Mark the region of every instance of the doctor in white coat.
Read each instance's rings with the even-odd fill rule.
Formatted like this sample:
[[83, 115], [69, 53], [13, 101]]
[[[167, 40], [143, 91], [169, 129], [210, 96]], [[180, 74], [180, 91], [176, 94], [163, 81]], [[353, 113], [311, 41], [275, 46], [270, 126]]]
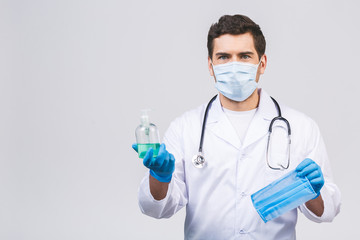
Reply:
[[[199, 143], [206, 104], [188, 112], [173, 121], [166, 133], [157, 158], [152, 158], [153, 150], [149, 150], [144, 158], [144, 165], [150, 169], [150, 173], [145, 176], [139, 188], [139, 206], [143, 213], [155, 218], [168, 218], [186, 206], [185, 239], [266, 239], [283, 240], [296, 239], [295, 228], [299, 209], [309, 219], [316, 222], [331, 222], [340, 211], [340, 192], [333, 180], [330, 166], [324, 143], [317, 124], [309, 117], [280, 103], [282, 115], [290, 122], [291, 130], [290, 165], [282, 171], [271, 169], [266, 160], [266, 152], [268, 141], [268, 131], [271, 120], [278, 115], [277, 109], [269, 95], [262, 89], [256, 88], [260, 76], [264, 73], [267, 63], [265, 51], [265, 39], [258, 25], [249, 18], [242, 15], [226, 16], [220, 18], [218, 22], [211, 26], [208, 36], [208, 64], [210, 73], [215, 79], [215, 86], [220, 93], [210, 107], [206, 123], [203, 145], [203, 153], [207, 164], [202, 168], [195, 168], [191, 159], [198, 153]], [[250, 195], [262, 188], [281, 176], [294, 169], [302, 176], [306, 176], [317, 193], [317, 197], [269, 222], [264, 223], [252, 205]], [[276, 145], [279, 140], [275, 139], [272, 144]], [[171, 236], [164, 236], [164, 239], [171, 239]], [[285, 153], [278, 152], [278, 157]], [[137, 150], [136, 144], [132, 147]]]

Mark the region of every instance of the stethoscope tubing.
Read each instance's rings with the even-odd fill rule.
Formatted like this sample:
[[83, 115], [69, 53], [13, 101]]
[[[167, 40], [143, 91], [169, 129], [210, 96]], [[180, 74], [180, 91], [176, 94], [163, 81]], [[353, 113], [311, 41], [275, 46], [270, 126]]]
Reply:
[[[211, 105], [218, 95], [215, 95], [209, 102], [205, 110], [203, 120], [201, 134], [199, 146], [198, 151], [198, 155], [195, 155], [193, 159], [195, 166], [201, 168], [205, 162], [205, 159], [203, 155], [203, 144], [204, 138], [207, 119], [208, 113]], [[288, 120], [283, 117], [282, 118], [281, 109], [277, 101], [272, 97], [271, 98], [274, 103], [278, 113], [278, 116], [273, 118], [270, 123], [269, 128], [269, 138], [272, 132], [272, 127], [274, 122], [280, 120], [278, 121], [283, 121], [286, 123], [288, 131], [289, 143], [290, 145], [291, 141], [290, 137], [291, 135], [291, 128], [289, 123]], [[280, 168], [274, 168], [270, 166], [268, 161], [268, 157], [267, 155], [267, 160], [268, 166], [272, 169], [276, 170], [280, 170]], [[289, 160], [288, 163], [286, 167], [282, 166], [286, 170], [289, 166]], [[268, 140], [267, 153], [268, 151], [269, 143], [269, 139]]]
[[209, 102], [206, 108], [204, 115], [203, 121], [201, 134], [199, 146], [198, 152], [201, 153], [202, 153], [202, 150], [204, 137], [207, 119], [209, 109], [213, 101], [216, 99], [217, 95], [215, 95]]

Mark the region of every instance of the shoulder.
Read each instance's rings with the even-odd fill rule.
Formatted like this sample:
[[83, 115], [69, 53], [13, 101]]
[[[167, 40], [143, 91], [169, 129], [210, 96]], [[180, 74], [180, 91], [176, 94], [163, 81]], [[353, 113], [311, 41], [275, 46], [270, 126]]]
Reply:
[[310, 123], [314, 124], [315, 122], [312, 118], [305, 113], [302, 112], [295, 109], [284, 104], [280, 103], [281, 108], [283, 117], [287, 117], [292, 119], [292, 120], [310, 124]]
[[175, 132], [179, 133], [186, 130], [195, 131], [200, 125], [201, 127], [204, 112], [206, 107], [205, 103], [197, 107], [187, 111], [177, 117], [171, 122], [167, 132], [170, 132], [175, 133]]
[[200, 137], [200, 132], [202, 124], [202, 117], [206, 106], [207, 105], [203, 104], [195, 108], [185, 112], [173, 120], [165, 133], [164, 138], [164, 142], [167, 146], [170, 151], [174, 153], [178, 153], [177, 158], [185, 152], [185, 146], [196, 146], [196, 142]]
[[[281, 112], [282, 117], [286, 119], [287, 119], [290, 124], [292, 129], [298, 127], [303, 129], [306, 128], [310, 127], [317, 126], [317, 125], [313, 119], [304, 113], [297, 110], [287, 105], [281, 101], [277, 100], [276, 99], [275, 104], [276, 106], [276, 102], [279, 104]], [[260, 105], [267, 107], [265, 108], [269, 108], [272, 110], [264, 110], [266, 113], [268, 117], [273, 116], [278, 116], [278, 112], [275, 110], [274, 103], [271, 99], [270, 95], [268, 93], [261, 89], [261, 100]]]
[[202, 121], [202, 117], [204, 113], [206, 106], [206, 104], [201, 104], [201, 105], [197, 107], [192, 109], [185, 112], [181, 115], [174, 119], [171, 123], [171, 125], [187, 125], [195, 122]]
[[319, 133], [319, 129], [318, 125], [315, 120], [306, 114], [283, 104], [280, 104], [282, 112], [282, 116], [288, 120], [292, 129], [293, 134], [300, 133], [301, 133], [301, 135], [307, 134], [308, 135], [318, 134]]

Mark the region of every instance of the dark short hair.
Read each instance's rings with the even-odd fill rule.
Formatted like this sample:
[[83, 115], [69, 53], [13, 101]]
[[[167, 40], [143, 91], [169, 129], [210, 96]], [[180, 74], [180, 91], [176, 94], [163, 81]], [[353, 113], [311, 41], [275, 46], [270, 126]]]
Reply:
[[254, 44], [255, 48], [260, 59], [265, 52], [266, 44], [265, 38], [259, 26], [248, 17], [243, 15], [225, 15], [220, 18], [218, 22], [213, 24], [210, 28], [208, 34], [207, 44], [208, 52], [209, 57], [212, 59], [213, 49], [214, 45], [213, 40], [225, 34], [237, 35], [242, 34], [249, 33], [253, 36]]

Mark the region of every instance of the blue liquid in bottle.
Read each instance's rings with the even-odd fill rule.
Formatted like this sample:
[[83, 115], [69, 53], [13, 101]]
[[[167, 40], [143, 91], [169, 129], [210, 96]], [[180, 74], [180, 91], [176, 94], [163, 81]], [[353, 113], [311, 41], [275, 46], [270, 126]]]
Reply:
[[149, 149], [150, 148], [154, 149], [153, 150], [153, 157], [157, 157], [160, 145], [159, 143], [151, 143], [147, 144], [138, 144], [138, 150], [139, 158], [144, 158], [144, 157]]
[[153, 157], [156, 157], [158, 153], [160, 145], [160, 140], [158, 128], [154, 124], [149, 122], [149, 118], [147, 112], [149, 110], [143, 110], [142, 113], [141, 119], [141, 124], [137, 127], [135, 132], [137, 144], [138, 146], [138, 152], [139, 158], [143, 158], [146, 154], [150, 147], [153, 148]]

